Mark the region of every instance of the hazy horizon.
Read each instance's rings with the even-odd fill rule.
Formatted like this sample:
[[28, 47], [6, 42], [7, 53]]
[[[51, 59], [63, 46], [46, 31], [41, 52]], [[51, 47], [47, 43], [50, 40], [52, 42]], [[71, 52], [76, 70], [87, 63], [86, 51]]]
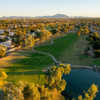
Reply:
[[2, 2], [1, 0], [0, 7], [0, 17], [5, 16], [28, 16], [32, 17], [39, 16], [45, 16], [57, 14], [64, 14], [70, 16], [77, 16], [94, 17], [100, 17], [100, 12], [99, 14], [100, 8], [99, 3], [100, 5], [100, 0], [3, 0]]

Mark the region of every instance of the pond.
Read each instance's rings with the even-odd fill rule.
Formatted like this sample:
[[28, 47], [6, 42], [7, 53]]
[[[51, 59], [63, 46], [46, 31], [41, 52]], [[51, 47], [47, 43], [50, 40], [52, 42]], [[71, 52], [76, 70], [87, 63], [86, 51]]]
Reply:
[[67, 82], [67, 86], [65, 90], [66, 93], [71, 93], [69, 94], [74, 96], [72, 97], [76, 97], [80, 95], [81, 94], [83, 94], [84, 90], [87, 91], [90, 86], [94, 83], [97, 85], [98, 85], [99, 89], [99, 91], [97, 95], [95, 100], [100, 100], [100, 73], [99, 72], [95, 72], [91, 70], [85, 69], [73, 69], [70, 74], [71, 75], [66, 76], [65, 74], [64, 78]]

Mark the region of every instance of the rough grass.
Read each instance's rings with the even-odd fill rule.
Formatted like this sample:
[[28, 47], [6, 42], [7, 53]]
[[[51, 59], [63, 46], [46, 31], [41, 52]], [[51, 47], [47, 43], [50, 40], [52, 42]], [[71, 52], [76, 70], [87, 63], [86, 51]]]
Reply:
[[72, 45], [71, 44], [70, 48], [66, 48], [66, 49], [63, 53], [61, 57], [60, 55], [60, 60], [64, 63], [69, 63], [75, 65], [80, 65], [85, 66], [83, 65], [87, 66], [91, 66], [95, 65], [100, 66], [100, 58], [94, 58], [90, 56], [86, 55], [84, 55], [84, 50], [87, 48], [88, 44], [88, 43], [85, 39], [85, 37], [81, 36], [82, 37], [78, 37], [77, 41]]

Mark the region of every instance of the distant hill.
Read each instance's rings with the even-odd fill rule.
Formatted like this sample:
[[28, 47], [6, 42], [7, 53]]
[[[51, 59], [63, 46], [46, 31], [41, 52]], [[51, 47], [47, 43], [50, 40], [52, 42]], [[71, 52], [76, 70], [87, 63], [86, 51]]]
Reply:
[[34, 17], [26, 16], [28, 17], [22, 16], [6, 16], [0, 17], [0, 19], [21, 19], [26, 18], [24, 19], [37, 18], [68, 18], [70, 17], [64, 14], [54, 14], [56, 15], [48, 16], [38, 16]]
[[92, 17], [78, 16], [68, 16], [64, 14], [54, 14], [56, 15], [48, 16], [38, 16], [34, 17], [26, 16], [6, 16], [0, 17], [0, 20], [5, 19], [21, 19], [25, 18], [25, 19], [38, 18], [92, 18]]
[[70, 17], [64, 14], [56, 14], [52, 16], [36, 16], [36, 18], [68, 18]]

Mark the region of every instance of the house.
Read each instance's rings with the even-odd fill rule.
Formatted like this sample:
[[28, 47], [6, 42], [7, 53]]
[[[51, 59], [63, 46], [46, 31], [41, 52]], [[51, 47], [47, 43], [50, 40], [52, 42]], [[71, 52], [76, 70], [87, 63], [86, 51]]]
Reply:
[[0, 34], [1, 36], [4, 32], [4, 30], [0, 30]]
[[9, 36], [13, 36], [14, 34], [14, 32], [9, 32]]
[[5, 39], [7, 37], [4, 35], [0, 35], [0, 39]]
[[13, 41], [9, 40], [1, 43], [0, 44], [1, 45], [3, 45], [9, 48], [10, 46], [11, 48], [12, 42]]

